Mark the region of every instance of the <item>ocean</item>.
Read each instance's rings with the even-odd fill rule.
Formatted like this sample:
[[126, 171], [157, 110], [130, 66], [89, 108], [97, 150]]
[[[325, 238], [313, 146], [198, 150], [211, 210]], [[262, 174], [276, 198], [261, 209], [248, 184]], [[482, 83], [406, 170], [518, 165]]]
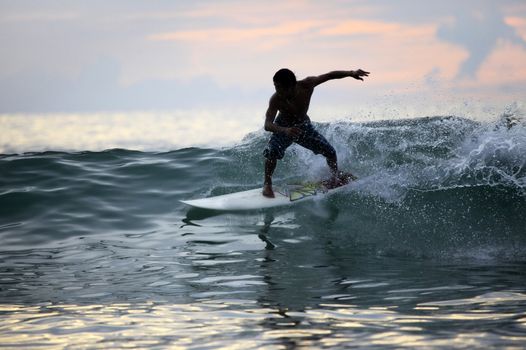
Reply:
[[[23, 136], [3, 136], [0, 168], [0, 348], [47, 349], [195, 349], [436, 348], [453, 349], [524, 348], [526, 341], [526, 125], [523, 115], [503, 115], [491, 121], [479, 121], [469, 116], [443, 116], [363, 121], [342, 120], [314, 125], [336, 148], [341, 168], [352, 171], [360, 179], [340, 193], [291, 206], [248, 212], [216, 212], [190, 208], [179, 201], [261, 187], [263, 179], [263, 151], [269, 135], [261, 129], [246, 133], [235, 142], [223, 145], [193, 145], [133, 148], [132, 136], [129, 147], [113, 148], [111, 142], [100, 137], [106, 131], [102, 126], [89, 136], [98, 147], [91, 148], [68, 133], [70, 150], [46, 146], [37, 136], [12, 144]], [[274, 183], [324, 178], [328, 173], [324, 159], [294, 145], [275, 171]]]

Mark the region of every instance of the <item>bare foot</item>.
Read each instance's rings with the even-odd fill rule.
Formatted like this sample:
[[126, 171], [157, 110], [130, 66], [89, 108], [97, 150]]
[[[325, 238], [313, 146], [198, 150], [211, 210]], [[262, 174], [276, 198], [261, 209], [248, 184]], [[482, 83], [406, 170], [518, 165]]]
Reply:
[[337, 175], [333, 176], [328, 180], [323, 181], [323, 183], [327, 188], [331, 189], [339, 187], [348, 184], [348, 183], [357, 179], [357, 177], [356, 177], [350, 173], [346, 173], [340, 172]]
[[272, 187], [273, 186], [269, 184], [265, 184], [262, 192], [263, 196], [270, 198], [274, 198], [275, 196]]
[[326, 188], [331, 189], [341, 186], [341, 184], [340, 180], [336, 177], [331, 177], [330, 179], [322, 181], [322, 183]]

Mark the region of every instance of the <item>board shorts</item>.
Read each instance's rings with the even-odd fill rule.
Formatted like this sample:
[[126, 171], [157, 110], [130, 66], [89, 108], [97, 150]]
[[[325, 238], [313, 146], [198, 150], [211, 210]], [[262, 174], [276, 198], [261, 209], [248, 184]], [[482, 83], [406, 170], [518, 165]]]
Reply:
[[312, 151], [315, 154], [321, 154], [327, 158], [336, 158], [336, 152], [332, 145], [319, 133], [315, 129], [312, 125], [309, 118], [307, 116], [307, 121], [301, 124], [293, 125], [287, 125], [281, 121], [280, 114], [273, 123], [285, 127], [290, 127], [294, 126], [303, 130], [303, 134], [296, 140], [294, 140], [284, 133], [279, 132], [273, 133], [266, 148], [263, 152], [264, 157], [270, 160], [278, 160], [283, 158], [285, 154], [285, 150], [293, 143], [296, 143], [301, 146]]

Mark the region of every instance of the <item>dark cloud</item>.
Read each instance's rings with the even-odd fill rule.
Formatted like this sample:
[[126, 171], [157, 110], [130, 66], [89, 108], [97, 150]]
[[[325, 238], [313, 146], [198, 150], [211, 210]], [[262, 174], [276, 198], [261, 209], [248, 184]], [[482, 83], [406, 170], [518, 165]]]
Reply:
[[189, 81], [169, 80], [146, 80], [130, 86], [123, 86], [119, 84], [120, 66], [115, 60], [105, 58], [88, 67], [75, 79], [69, 79], [56, 75], [40, 72], [30, 72], [17, 74], [0, 80], [0, 112], [4, 113], [23, 112], [62, 112], [95, 111], [144, 110], [175, 109], [195, 107], [200, 108], [230, 105], [236, 105], [259, 100], [258, 92], [244, 91], [234, 88], [223, 88], [217, 85], [210, 77], [197, 77]]
[[[526, 42], [516, 33], [515, 29], [506, 23], [503, 10], [507, 6], [523, 4], [523, 0], [472, 0], [431, 2], [427, 1], [399, 0], [395, 2], [386, 0], [370, 0], [357, 2], [364, 5], [371, 4], [378, 6], [374, 16], [378, 16], [387, 21], [399, 21], [411, 23], [420, 23], [434, 21], [442, 21], [437, 34], [439, 39], [461, 46], [468, 51], [469, 56], [462, 64], [459, 71], [459, 77], [473, 78], [482, 64], [492, 52], [500, 40], [511, 42], [526, 47]], [[444, 55], [449, 54], [444, 51]]]
[[492, 4], [482, 7], [473, 9], [455, 14], [454, 22], [448, 25], [444, 25], [439, 28], [438, 37], [443, 40], [460, 45], [468, 50], [470, 56], [463, 62], [459, 72], [460, 77], [473, 78], [482, 64], [495, 48], [500, 39], [506, 40], [526, 47], [525, 42], [516, 33], [513, 28], [504, 22], [504, 17], [497, 6]]

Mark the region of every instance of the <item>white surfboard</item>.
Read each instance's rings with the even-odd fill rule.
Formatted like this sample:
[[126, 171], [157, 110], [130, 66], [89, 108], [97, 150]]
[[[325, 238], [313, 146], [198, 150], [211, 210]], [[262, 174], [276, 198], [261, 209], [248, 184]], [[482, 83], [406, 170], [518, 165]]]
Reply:
[[211, 197], [191, 200], [183, 200], [182, 203], [195, 207], [205, 209], [231, 211], [260, 209], [294, 204], [318, 197], [327, 195], [335, 192], [341, 190], [349, 184], [353, 178], [349, 178], [344, 184], [335, 188], [329, 188], [322, 182], [308, 183], [296, 185], [288, 185], [281, 187], [276, 187], [274, 190], [275, 198], [269, 198], [262, 195], [262, 188], [255, 189]]

